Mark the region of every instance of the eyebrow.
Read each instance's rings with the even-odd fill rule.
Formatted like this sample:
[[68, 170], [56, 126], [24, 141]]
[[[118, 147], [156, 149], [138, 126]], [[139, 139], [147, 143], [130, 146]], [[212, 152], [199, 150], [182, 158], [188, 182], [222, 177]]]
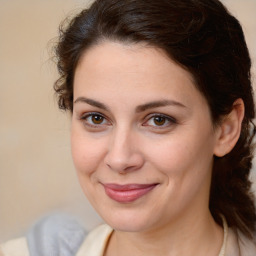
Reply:
[[[179, 102], [172, 100], [156, 100], [158, 101], [154, 101], [137, 106], [135, 110], [137, 113], [145, 111], [152, 108], [155, 108], [167, 106], [176, 106], [184, 108], [186, 108], [186, 106]], [[104, 110], [109, 111], [109, 108], [104, 104], [95, 100], [84, 97], [78, 97], [74, 102], [74, 104], [79, 103], [86, 103], [90, 105]]]
[[95, 100], [83, 97], [79, 97], [74, 101], [74, 105], [76, 103], [86, 103], [92, 106], [94, 106], [101, 109], [108, 111], [109, 111], [108, 107], [106, 105]]
[[186, 108], [186, 106], [179, 102], [172, 100], [161, 100], [157, 101], [153, 101], [142, 105], [137, 106], [136, 108], [136, 112], [142, 112], [152, 108], [162, 107], [167, 106], [176, 106], [184, 108]]

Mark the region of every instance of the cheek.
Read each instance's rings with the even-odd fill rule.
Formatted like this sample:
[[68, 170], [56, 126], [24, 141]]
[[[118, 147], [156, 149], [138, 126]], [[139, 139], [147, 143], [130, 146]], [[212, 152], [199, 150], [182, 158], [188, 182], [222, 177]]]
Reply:
[[80, 132], [75, 130], [72, 130], [71, 135], [71, 145], [73, 161], [76, 169], [78, 173], [78, 175], [90, 175], [96, 170], [98, 165], [100, 162], [104, 157], [104, 141], [100, 140], [96, 140], [91, 138]]
[[162, 141], [147, 151], [148, 158], [155, 167], [159, 170], [165, 175], [169, 177], [169, 183], [173, 183], [181, 185], [185, 182], [191, 184], [194, 180], [198, 180], [199, 183], [202, 178], [197, 177], [207, 176], [211, 170], [213, 158], [213, 144], [210, 136], [206, 134], [200, 138], [194, 134], [189, 134], [183, 133], [182, 136], [172, 136], [164, 141]]
[[210, 147], [206, 147], [202, 149], [205, 143], [197, 144], [198, 141], [186, 140], [187, 144], [178, 142], [173, 139], [171, 142], [165, 144], [151, 152], [151, 158], [153, 162], [151, 162], [154, 166], [162, 175], [167, 193], [163, 193], [161, 200], [165, 202], [172, 202], [168, 206], [170, 210], [177, 213], [182, 209], [198, 201], [205, 201], [207, 204], [208, 192], [210, 185], [212, 163], [212, 159]]
[[175, 172], [179, 170], [177, 169], [182, 169], [182, 166], [187, 164], [186, 163], [193, 157], [194, 152], [190, 152], [189, 143], [191, 143], [187, 141], [183, 141], [183, 137], [179, 138], [172, 136], [169, 137], [171, 138], [168, 137], [158, 142], [159, 143], [155, 143], [154, 147], [150, 146], [146, 146], [145, 149], [148, 161], [150, 161], [155, 165], [157, 166], [159, 170], [165, 170], [165, 172], [170, 173], [170, 174]]

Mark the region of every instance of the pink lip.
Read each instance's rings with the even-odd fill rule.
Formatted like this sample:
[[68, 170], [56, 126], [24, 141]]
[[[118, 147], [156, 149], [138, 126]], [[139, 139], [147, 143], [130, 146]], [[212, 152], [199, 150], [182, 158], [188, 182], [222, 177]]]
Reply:
[[123, 203], [128, 203], [136, 200], [143, 196], [149, 192], [157, 186], [157, 184], [129, 184], [125, 185], [113, 184], [103, 184], [106, 194], [112, 199], [118, 202]]

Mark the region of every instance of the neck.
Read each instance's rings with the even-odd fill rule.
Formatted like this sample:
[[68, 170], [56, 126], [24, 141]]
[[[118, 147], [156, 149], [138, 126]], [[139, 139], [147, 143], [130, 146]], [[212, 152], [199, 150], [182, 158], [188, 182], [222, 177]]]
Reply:
[[148, 231], [138, 232], [130, 232], [114, 231], [109, 243], [105, 256], [128, 256], [132, 255], [137, 256], [146, 255], [151, 256], [155, 255], [174, 256], [189, 256], [195, 255], [199, 256], [203, 255], [214, 256], [218, 256], [223, 240], [223, 230], [214, 221], [209, 211], [208, 211], [200, 216], [194, 214], [193, 219], [190, 215], [189, 219], [182, 215], [172, 223]]

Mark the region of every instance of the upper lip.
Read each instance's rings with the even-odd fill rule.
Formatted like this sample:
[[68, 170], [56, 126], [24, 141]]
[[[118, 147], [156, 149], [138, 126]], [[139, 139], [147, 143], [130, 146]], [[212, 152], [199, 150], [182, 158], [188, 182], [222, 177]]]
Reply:
[[121, 185], [123, 184], [108, 183], [103, 184], [104, 187], [114, 190], [119, 191], [124, 191], [135, 190], [142, 189], [157, 185], [157, 183], [145, 184], [127, 184]]

